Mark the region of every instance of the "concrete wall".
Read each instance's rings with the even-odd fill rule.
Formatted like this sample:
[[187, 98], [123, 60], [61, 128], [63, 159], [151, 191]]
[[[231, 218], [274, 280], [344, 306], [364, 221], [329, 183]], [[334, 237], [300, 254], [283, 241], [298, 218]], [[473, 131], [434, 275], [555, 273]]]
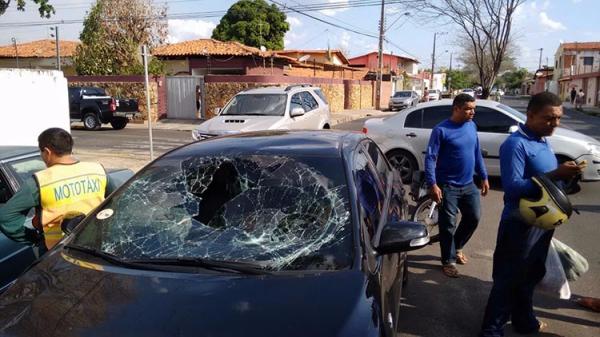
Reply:
[[[139, 108], [143, 120], [148, 120], [145, 85], [143, 76], [132, 75], [130, 76], [68, 76], [69, 86], [92, 86], [104, 88], [109, 95], [116, 97], [133, 98], [138, 100]], [[166, 117], [166, 85], [164, 77], [157, 76], [150, 78], [149, 82], [150, 86], [150, 96], [152, 116], [152, 121]]]
[[372, 82], [368, 81], [349, 80], [345, 80], [344, 83], [345, 88], [344, 92], [345, 96], [345, 104], [344, 109], [368, 109], [373, 108], [373, 102], [372, 97], [373, 87]]
[[26, 145], [37, 146], [37, 138], [40, 133], [50, 127], [60, 127], [70, 132], [70, 125], [67, 82], [62, 72], [45, 70], [11, 69], [0, 69], [0, 100], [2, 107], [0, 114], [0, 145]]

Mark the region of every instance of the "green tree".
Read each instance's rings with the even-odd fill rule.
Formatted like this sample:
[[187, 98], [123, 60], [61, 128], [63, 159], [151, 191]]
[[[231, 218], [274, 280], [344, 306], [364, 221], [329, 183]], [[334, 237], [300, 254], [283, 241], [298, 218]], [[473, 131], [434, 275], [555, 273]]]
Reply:
[[284, 48], [284, 35], [290, 28], [286, 19], [286, 15], [277, 8], [275, 4], [269, 5], [263, 0], [240, 0], [231, 6], [213, 31], [211, 38], [223, 41], [237, 41], [244, 44], [255, 47], [259, 47], [262, 45], [271, 50], [280, 50]]
[[[55, 14], [55, 10], [53, 6], [49, 2], [49, 0], [34, 0], [32, 1], [38, 5], [38, 10], [40, 14], [40, 17], [49, 18], [53, 14]], [[12, 0], [0, 0], [0, 15], [3, 15], [8, 7], [10, 6]], [[17, 10], [21, 11], [25, 11], [25, 4], [26, 4], [25, 0], [17, 0]]]
[[449, 89], [455, 90], [472, 87], [474, 84], [473, 75], [467, 71], [459, 69], [454, 69], [454, 70], [446, 72], [446, 87], [448, 87], [448, 83], [450, 85]]
[[512, 71], [508, 71], [502, 74], [498, 82], [498, 85], [510, 89], [516, 89], [520, 88], [523, 83], [527, 78], [532, 76], [531, 75], [526, 68], [522, 68]]
[[[166, 8], [155, 7], [151, 0], [133, 0], [126, 2], [115, 0], [98, 0], [86, 16], [80, 39], [82, 43], [77, 49], [74, 59], [77, 73], [81, 75], [116, 75], [143, 74], [143, 68], [141, 60], [140, 46], [146, 44], [151, 48], [163, 42], [166, 37], [167, 27], [165, 18]], [[159, 60], [152, 58], [149, 63], [149, 72], [155, 74], [164, 73], [164, 67]]]

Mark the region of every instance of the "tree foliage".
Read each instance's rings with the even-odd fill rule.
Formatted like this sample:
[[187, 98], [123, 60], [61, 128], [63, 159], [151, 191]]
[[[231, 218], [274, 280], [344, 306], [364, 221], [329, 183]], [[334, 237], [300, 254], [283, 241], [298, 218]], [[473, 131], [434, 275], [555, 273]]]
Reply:
[[471, 73], [463, 69], [454, 69], [451, 71], [446, 71], [446, 82], [445, 86], [452, 90], [456, 90], [466, 88], [471, 88], [475, 84]]
[[506, 55], [511, 36], [511, 32], [513, 17], [518, 7], [523, 4], [526, 0], [418, 0], [411, 2], [422, 15], [442, 19], [458, 27], [461, 34], [469, 41], [468, 48], [472, 50], [474, 63], [478, 74], [479, 82], [483, 88], [483, 98], [487, 98], [499, 72]]
[[[166, 7], [156, 7], [151, 0], [132, 0], [127, 2], [116, 0], [98, 0], [86, 17], [80, 39], [82, 43], [77, 49], [74, 59], [77, 73], [81, 75], [112, 75], [143, 74], [143, 68], [141, 54], [141, 46], [145, 44], [151, 49], [165, 41], [167, 34]], [[149, 72], [154, 73], [162, 73], [164, 68], [160, 61], [152, 58], [149, 64]]]
[[271, 50], [280, 50], [284, 48], [284, 35], [290, 28], [286, 19], [286, 15], [277, 8], [275, 4], [269, 5], [263, 0], [240, 0], [231, 6], [213, 31], [212, 38], [223, 41], [237, 41], [244, 44], [255, 47], [259, 47], [262, 45]]
[[499, 77], [498, 82], [498, 86], [510, 89], [516, 89], [521, 88], [522, 84], [526, 81], [527, 78], [532, 76], [531, 75], [526, 68], [522, 68], [511, 71], [508, 71], [504, 73]]
[[[49, 0], [33, 0], [34, 3], [38, 5], [38, 10], [41, 18], [50, 18], [54, 13], [55, 15], [55, 10], [53, 6], [49, 2]], [[3, 15], [8, 7], [10, 6], [12, 0], [0, 0], [0, 15]], [[17, 10], [21, 11], [25, 11], [26, 0], [17, 0]]]

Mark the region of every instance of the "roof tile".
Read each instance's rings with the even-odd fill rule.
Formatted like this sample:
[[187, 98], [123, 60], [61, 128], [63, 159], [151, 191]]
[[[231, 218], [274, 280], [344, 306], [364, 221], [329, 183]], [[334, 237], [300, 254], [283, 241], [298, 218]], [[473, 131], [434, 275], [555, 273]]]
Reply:
[[[41, 40], [17, 44], [18, 55], [19, 57], [42, 58], [51, 58], [56, 57], [55, 40], [45, 39], [46, 40]], [[75, 41], [59, 40], [60, 48], [60, 53], [62, 57], [71, 57], [75, 54], [76, 48], [79, 42]], [[15, 58], [15, 49], [13, 44], [0, 46], [0, 58]]]

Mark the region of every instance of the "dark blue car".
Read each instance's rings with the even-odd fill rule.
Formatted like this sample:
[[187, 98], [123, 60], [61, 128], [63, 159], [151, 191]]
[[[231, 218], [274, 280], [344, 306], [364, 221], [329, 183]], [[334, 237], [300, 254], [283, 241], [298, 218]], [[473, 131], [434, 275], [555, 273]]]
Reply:
[[141, 170], [78, 225], [72, 233], [11, 286], [0, 299], [0, 336], [207, 336], [393, 336], [397, 326], [407, 251], [425, 246], [429, 239], [425, 226], [406, 221], [406, 202], [401, 184], [375, 143], [361, 134], [318, 131], [307, 132], [262, 132], [215, 138], [183, 146], [164, 155]]

